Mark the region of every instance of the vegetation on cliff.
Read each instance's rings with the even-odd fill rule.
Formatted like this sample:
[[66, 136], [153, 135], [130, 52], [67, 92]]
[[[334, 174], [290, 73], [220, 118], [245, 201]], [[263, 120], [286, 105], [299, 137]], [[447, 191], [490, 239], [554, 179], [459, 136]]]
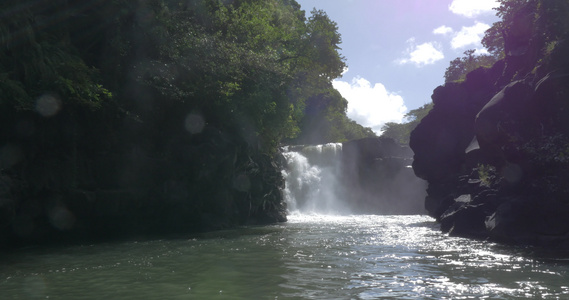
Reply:
[[465, 80], [467, 74], [481, 67], [489, 68], [497, 61], [499, 57], [495, 55], [482, 54], [476, 55], [476, 50], [471, 49], [464, 52], [464, 56], [455, 59], [451, 61], [444, 74], [445, 82], [461, 81]]
[[23, 240], [47, 239], [62, 235], [101, 235], [133, 232], [184, 231], [223, 227], [250, 222], [284, 221], [284, 204], [279, 191], [283, 181], [274, 155], [281, 141], [328, 142], [364, 137], [374, 133], [346, 118], [346, 102], [331, 85], [331, 80], [340, 76], [346, 62], [338, 52], [341, 41], [336, 25], [323, 11], [313, 10], [308, 18], [294, 0], [254, 0], [232, 1], [203, 0], [185, 1], [162, 0], [85, 2], [76, 0], [30, 1], [6, 0], [0, 7], [0, 238]]
[[398, 123], [390, 122], [386, 123], [382, 128], [382, 137], [391, 138], [397, 142], [402, 145], [408, 145], [409, 143], [410, 134], [433, 107], [433, 103], [431, 102], [410, 111], [405, 115], [406, 122], [402, 123]]

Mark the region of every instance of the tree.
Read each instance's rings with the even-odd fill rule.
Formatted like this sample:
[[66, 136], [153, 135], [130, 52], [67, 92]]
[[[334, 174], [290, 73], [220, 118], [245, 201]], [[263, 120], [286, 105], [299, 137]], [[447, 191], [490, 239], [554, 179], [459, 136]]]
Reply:
[[496, 56], [487, 54], [475, 55], [476, 50], [472, 49], [464, 52], [464, 56], [460, 58], [457, 58], [451, 61], [449, 67], [446, 69], [444, 77], [446, 82], [450, 82], [455, 81], [464, 80], [467, 74], [472, 71], [480, 67], [490, 67], [499, 59]]
[[[0, 19], [0, 91], [4, 97], [0, 98], [0, 103], [22, 110], [35, 110], [35, 100], [49, 91], [51, 95], [66, 105], [73, 105], [93, 109], [100, 107], [101, 103], [112, 96], [110, 92], [100, 84], [99, 71], [95, 68], [88, 66], [82, 58], [76, 53], [75, 48], [69, 38], [69, 32], [73, 29], [70, 21], [74, 12], [66, 1], [57, 1], [35, 5], [23, 5], [18, 1], [8, 0], [0, 4], [0, 11], [7, 12]], [[48, 30], [44, 29], [39, 17], [44, 17], [55, 12], [60, 7], [64, 8], [59, 13], [59, 17], [63, 19], [60, 25], [52, 27]]]
[[516, 37], [520, 32], [519, 27], [528, 26], [533, 29], [533, 36], [527, 36], [526, 39], [532, 39], [535, 47], [542, 48], [553, 42], [561, 39], [566, 36], [569, 31], [569, 22], [566, 16], [569, 11], [569, 4], [567, 1], [535, 0], [499, 0], [500, 4], [496, 14], [501, 20], [493, 24], [491, 28], [487, 30], [482, 42], [491, 54], [500, 58], [504, 57], [506, 50], [504, 47], [506, 38]]
[[412, 110], [408, 112], [405, 116], [406, 122], [401, 124], [392, 122], [386, 123], [382, 128], [382, 137], [388, 137], [393, 139], [403, 145], [408, 145], [411, 131], [413, 131], [421, 121], [429, 112], [433, 107], [433, 103], [431, 102], [420, 107]]
[[305, 102], [304, 116], [302, 118], [300, 124], [302, 131], [298, 138], [290, 141], [297, 144], [318, 144], [334, 142], [342, 142], [354, 139], [376, 136], [374, 132], [369, 128], [365, 128], [346, 116], [347, 104], [347, 100], [341, 96], [341, 94], [329, 84], [327, 87], [321, 90], [316, 90]]
[[313, 9], [307, 23], [308, 35], [308, 44], [305, 49], [308, 53], [307, 58], [316, 63], [314, 71], [318, 76], [330, 81], [336, 78], [340, 77], [346, 66], [344, 57], [338, 54], [338, 50], [340, 50], [341, 36], [338, 32], [337, 23], [330, 20], [325, 11]]
[[[34, 202], [33, 222], [38, 231], [31, 235], [48, 239], [64, 232], [52, 226], [50, 212], [57, 203], [67, 207], [79, 225], [70, 236], [89, 234], [110, 234], [105, 228], [117, 228], [116, 233], [135, 228], [142, 231], [183, 231], [242, 224], [252, 221], [283, 221], [285, 209], [279, 188], [283, 183], [276, 155], [282, 143], [310, 131], [307, 115], [314, 113], [322, 126], [321, 137], [326, 141], [340, 141], [370, 133], [346, 117], [346, 100], [331, 86], [331, 80], [339, 76], [345, 67], [345, 61], [338, 51], [341, 40], [337, 26], [323, 11], [315, 11], [307, 18], [295, 0], [137, 0], [96, 1], [86, 6], [82, 0], [47, 0], [27, 1], [5, 0], [0, 3], [0, 156], [0, 168], [3, 182], [11, 182], [7, 205], [0, 205], [0, 215], [5, 216], [0, 229], [0, 241], [15, 238], [12, 222], [28, 215], [26, 203]], [[115, 208], [108, 211], [108, 202]]]

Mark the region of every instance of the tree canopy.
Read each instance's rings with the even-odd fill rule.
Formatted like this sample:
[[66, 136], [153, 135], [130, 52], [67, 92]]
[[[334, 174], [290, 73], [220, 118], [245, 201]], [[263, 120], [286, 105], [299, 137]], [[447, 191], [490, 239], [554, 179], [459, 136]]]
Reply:
[[[569, 22], [567, 18], [567, 13], [569, 10], [569, 4], [567, 1], [533, 0], [499, 0], [500, 5], [496, 9], [496, 15], [502, 19], [495, 23], [486, 32], [482, 42], [489, 52], [495, 56], [502, 58], [506, 55], [515, 54], [516, 49], [505, 49], [504, 46], [505, 39], [513, 40], [518, 39], [532, 40], [532, 45], [542, 51], [552, 48], [556, 42], [565, 38], [569, 32]], [[519, 43], [513, 42], [514, 45]]]
[[[283, 140], [293, 141], [302, 133], [315, 138], [303, 139], [308, 142], [337, 141], [369, 135], [370, 131], [350, 121], [345, 114], [346, 101], [331, 87], [331, 80], [340, 76], [345, 67], [345, 59], [339, 53], [341, 38], [336, 24], [322, 10], [313, 10], [308, 18], [295, 0], [237, 1], [199, 0], [184, 2], [170, 0], [120, 1], [106, 1], [92, 7], [75, 0], [40, 1], [31, 5], [9, 0], [0, 4], [4, 15], [0, 21], [0, 90], [3, 94], [0, 104], [22, 110], [34, 110], [38, 98], [46, 93], [52, 94], [65, 108], [72, 104], [79, 108], [98, 109], [105, 100], [143, 121], [167, 120], [183, 111], [199, 113], [209, 123], [231, 129], [253, 143], [258, 142], [268, 152]], [[313, 116], [317, 110], [326, 125], [319, 126], [320, 134], [306, 132], [313, 129], [308, 115]]]
[[410, 134], [417, 126], [420, 122], [429, 112], [433, 108], [433, 103], [431, 102], [417, 108], [409, 111], [405, 116], [406, 122], [402, 123], [398, 123], [390, 122], [386, 123], [382, 128], [383, 134], [380, 136], [392, 138], [397, 142], [403, 145], [409, 145]]
[[35, 229], [25, 235], [32, 240], [63, 232], [49, 219], [54, 206], [63, 207], [76, 224], [74, 235], [100, 234], [104, 236], [131, 230], [143, 232], [196, 230], [285, 220], [286, 208], [280, 191], [283, 181], [277, 154], [282, 143], [312, 143], [339, 142], [375, 134], [346, 117], [347, 102], [333, 87], [331, 81], [341, 75], [346, 66], [345, 59], [339, 53], [341, 38], [336, 24], [323, 11], [315, 10], [307, 14], [295, 0], [139, 0], [88, 1], [74, 0], [45, 0], [31, 1], [5, 0], [0, 3], [0, 179], [8, 188], [0, 188], [0, 198], [7, 200], [0, 207], [0, 242], [15, 235], [10, 224], [21, 219], [29, 220]]
[[492, 55], [484, 54], [476, 55], [474, 49], [471, 49], [464, 52], [464, 56], [455, 59], [451, 61], [444, 74], [445, 82], [448, 82], [464, 80], [467, 74], [472, 71], [480, 67], [485, 67], [489, 68], [498, 60], [496, 56]]

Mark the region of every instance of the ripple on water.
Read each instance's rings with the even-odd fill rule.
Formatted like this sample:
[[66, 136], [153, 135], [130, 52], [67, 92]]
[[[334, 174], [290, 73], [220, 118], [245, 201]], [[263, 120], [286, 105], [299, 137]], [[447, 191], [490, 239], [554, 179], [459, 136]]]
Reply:
[[445, 236], [430, 218], [423, 216], [347, 216], [291, 215], [288, 223], [261, 227], [246, 227], [241, 229], [209, 233], [193, 238], [114, 243], [54, 249], [34, 249], [3, 256], [0, 268], [0, 294], [9, 298], [124, 299], [142, 298], [147, 299], [276, 299], [419, 299], [560, 299], [569, 298], [568, 262], [548, 252], [547, 259], [539, 259], [528, 250]]

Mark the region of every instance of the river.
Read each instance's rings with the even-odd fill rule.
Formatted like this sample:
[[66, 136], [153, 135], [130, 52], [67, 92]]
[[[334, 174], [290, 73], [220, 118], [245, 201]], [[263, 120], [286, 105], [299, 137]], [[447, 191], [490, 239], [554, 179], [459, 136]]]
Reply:
[[[28, 248], [9, 254], [0, 255], [0, 299], [569, 299], [569, 256], [554, 249], [542, 250], [506, 246], [488, 242], [452, 237], [441, 233], [434, 219], [421, 215], [351, 215], [347, 210], [345, 195], [335, 174], [340, 168], [330, 163], [341, 150], [339, 144], [326, 147], [308, 148], [310, 155], [299, 152], [285, 152], [289, 167], [282, 171], [287, 183], [283, 193], [291, 211], [288, 222], [267, 226], [252, 226], [188, 236], [178, 236], [159, 239], [139, 238], [131, 240], [83, 245]], [[317, 164], [306, 157], [315, 153], [319, 159]], [[325, 154], [329, 159], [322, 159], [321, 154]]]
[[295, 214], [289, 217], [289, 222], [270, 226], [246, 227], [233, 230], [214, 232], [193, 237], [115, 242], [80, 246], [25, 249], [21, 252], [3, 256], [0, 272], [0, 294], [2, 299], [569, 299], [569, 261], [555, 258], [557, 253], [537, 253], [530, 249], [508, 247], [486, 242], [449, 237], [441, 233], [431, 218], [423, 216], [377, 216], [373, 215], [337, 216]]

